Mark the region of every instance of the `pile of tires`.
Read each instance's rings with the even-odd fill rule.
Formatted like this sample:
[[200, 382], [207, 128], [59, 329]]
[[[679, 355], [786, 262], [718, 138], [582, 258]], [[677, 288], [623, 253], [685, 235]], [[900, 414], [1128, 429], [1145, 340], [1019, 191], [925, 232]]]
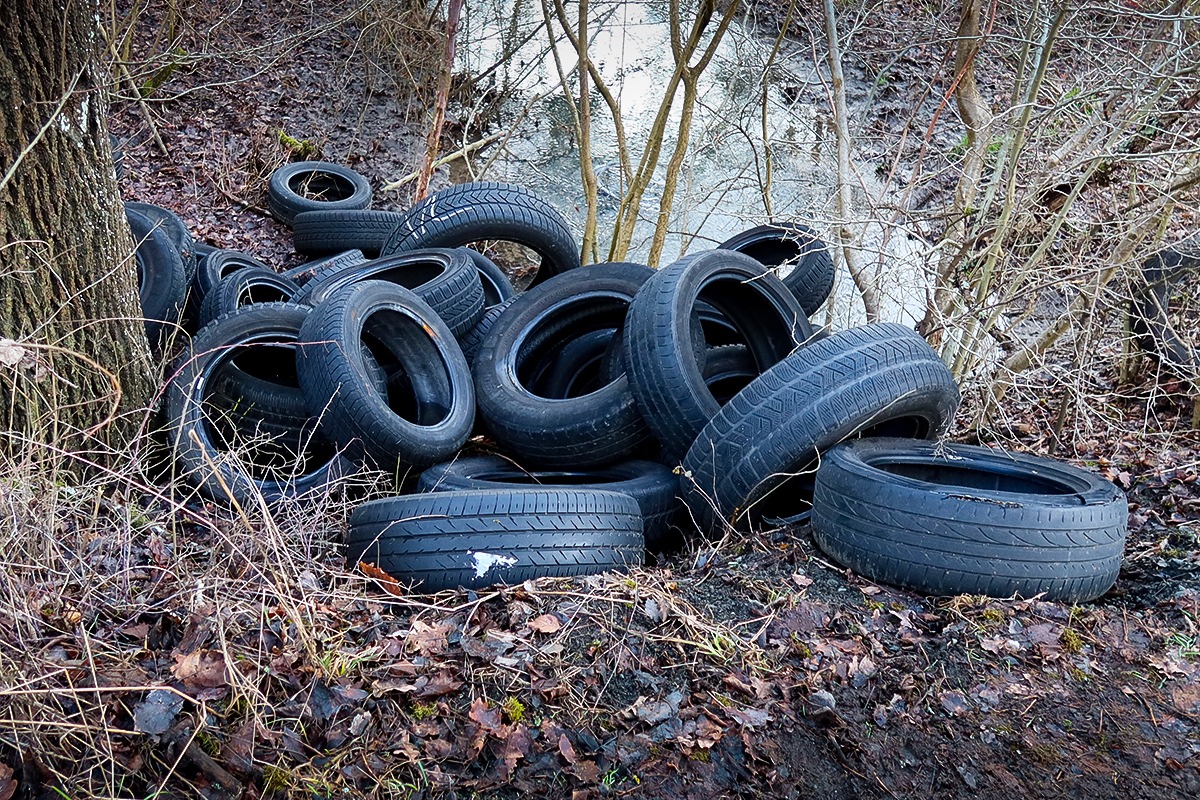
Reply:
[[[1124, 497], [1112, 486], [1066, 465], [944, 443], [960, 396], [950, 372], [922, 338], [899, 324], [875, 324], [833, 333], [814, 332], [807, 317], [826, 301], [834, 267], [821, 241], [805, 226], [763, 226], [656, 270], [634, 263], [579, 264], [578, 247], [563, 216], [528, 191], [503, 184], [463, 184], [431, 195], [404, 214], [367, 210], [358, 180], [343, 167], [311, 163], [286, 167], [271, 181], [272, 211], [295, 227], [297, 247], [321, 259], [280, 275], [254, 262], [225, 271], [224, 262], [246, 258], [208, 253], [199, 315], [204, 324], [179, 362], [168, 391], [169, 428], [182, 472], [209, 498], [243, 504], [303, 498], [367, 466], [393, 475], [404, 494], [361, 504], [351, 515], [346, 554], [426, 591], [626, 568], [696, 532], [715, 538], [773, 520], [811, 519], [815, 541], [834, 559], [870, 577], [920, 590], [1091, 599], [1112, 586], [1124, 541]], [[463, 245], [500, 239], [535, 252], [536, 264], [522, 293], [490, 259]], [[323, 199], [291, 197], [309, 184], [320, 185]]]

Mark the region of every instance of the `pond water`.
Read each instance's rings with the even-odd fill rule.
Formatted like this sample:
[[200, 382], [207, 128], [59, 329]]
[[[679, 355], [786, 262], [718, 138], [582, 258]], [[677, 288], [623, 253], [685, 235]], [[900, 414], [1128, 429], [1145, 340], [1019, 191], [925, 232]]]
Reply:
[[[825, 95], [827, 67], [814, 65], [814, 51], [809, 42], [790, 41], [773, 57], [775, 31], [744, 17], [731, 26], [701, 80], [688, 154], [680, 171], [662, 263], [717, 244], [743, 229], [772, 220], [809, 223], [826, 237], [836, 214], [836, 143], [829, 104], [816, 105], [800, 98]], [[481, 78], [478, 87], [501, 90], [506, 98], [499, 119], [489, 130], [505, 130], [529, 110], [505, 146], [474, 157], [469, 178], [508, 181], [526, 186], [556, 205], [581, 235], [586, 211], [573, 123], [547, 33], [542, 0], [487, 0], [464, 7], [459, 37], [459, 70]], [[635, 167], [674, 65], [671, 53], [667, 2], [645, 0], [641, 2], [599, 2], [592, 5], [590, 54], [618, 101]], [[853, 164], [853, 224], [859, 261], [878, 274], [883, 319], [912, 323], [923, 314], [927, 244], [889, 221], [880, 209], [896, 202], [876, 176], [875, 164]], [[617, 154], [615, 126], [599, 93], [592, 92], [593, 158], [599, 185], [599, 251], [604, 257], [624, 186]], [[644, 199], [628, 260], [644, 260], [649, 250], [680, 111], [677, 99], [657, 170]], [[839, 279], [831, 304], [813, 318], [840, 328], [863, 322], [862, 304], [839, 258]], [[578, 59], [554, 18], [558, 60], [570, 74]], [[768, 151], [774, 163], [769, 191], [764, 189]], [[568, 17], [576, 20], [577, 5], [567, 5]], [[577, 93], [573, 73], [567, 85]]]

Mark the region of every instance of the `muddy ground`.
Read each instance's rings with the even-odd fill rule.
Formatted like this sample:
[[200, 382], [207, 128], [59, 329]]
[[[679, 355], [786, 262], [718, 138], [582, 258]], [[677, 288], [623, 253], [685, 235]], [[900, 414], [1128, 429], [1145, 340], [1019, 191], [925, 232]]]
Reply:
[[[2, 623], [0, 630], [35, 632], [0, 644], [34, 694], [0, 698], [11, 731], [0, 734], [0, 797], [70, 795], [249, 797], [492, 797], [1163, 798], [1200, 796], [1200, 488], [1200, 436], [1189, 430], [1186, 394], [1147, 366], [1128, 383], [1116, 380], [1116, 345], [1109, 345], [1090, 380], [1093, 400], [1121, 425], [1090, 435], [1056, 431], [1057, 395], [1014, 408], [1004, 425], [958, 434], [1095, 468], [1130, 492], [1131, 514], [1127, 558], [1114, 591], [1083, 606], [972, 597], [930, 598], [868, 582], [824, 560], [804, 527], [761, 531], [711, 544], [699, 539], [655, 568], [572, 581], [547, 580], [485, 593], [395, 596], [342, 564], [337, 550], [346, 508], [269, 522], [192, 502], [177, 512], [145, 493], [103, 491], [92, 515], [66, 516], [58, 532], [80, 548], [28, 576], [30, 596], [47, 595], [35, 624]], [[362, 36], [371, 21], [358, 15], [332, 25], [338, 7], [249, 0], [235, 9], [192, 8], [184, 28], [188, 52], [223, 54], [174, 70], [142, 103], [117, 98], [111, 124], [124, 149], [123, 195], [173, 208], [209, 244], [246, 250], [280, 268], [297, 263], [286, 229], [263, 212], [266, 175], [308, 142], [306, 154], [350, 164], [378, 185], [413, 170], [422, 147], [423, 95], [398, 90]], [[296, 544], [291, 565], [261, 563], [274, 530]], [[158, 522], [118, 535], [104, 527], [134, 506]], [[136, 54], [165, 12], [154, 2], [139, 25]], [[901, 62], [886, 99], [894, 105], [905, 97]], [[869, 83], [874, 58], [867, 52], [850, 65]], [[376, 207], [406, 207], [402, 192], [377, 197]], [[926, 70], [945, 56], [932, 51], [909, 66]]]

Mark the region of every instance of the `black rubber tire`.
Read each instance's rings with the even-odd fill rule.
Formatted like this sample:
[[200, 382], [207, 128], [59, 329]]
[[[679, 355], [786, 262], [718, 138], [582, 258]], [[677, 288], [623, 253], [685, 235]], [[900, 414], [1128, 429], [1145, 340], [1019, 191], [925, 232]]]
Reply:
[[641, 460], [626, 461], [595, 470], [526, 471], [500, 456], [477, 456], [458, 459], [433, 466], [422, 473], [417, 485], [419, 492], [515, 489], [538, 487], [560, 489], [595, 489], [626, 494], [637, 502], [643, 518], [643, 530], [646, 548], [653, 551], [661, 550], [666, 543], [678, 541], [678, 524], [684, 507], [679, 497], [679, 482], [672, 470], [659, 463]]
[[125, 207], [141, 213], [162, 226], [178, 252], [184, 268], [187, 283], [190, 284], [196, 273], [198, 261], [195, 242], [188, 227], [178, 215], [168, 209], [148, 203], [130, 201], [125, 203]]
[[292, 222], [295, 250], [299, 253], [319, 256], [336, 254], [356, 249], [371, 257], [377, 257], [388, 237], [404, 218], [404, 214], [397, 212], [365, 209], [307, 211], [297, 214]]
[[[319, 161], [305, 161], [286, 164], [275, 170], [270, 177], [268, 185], [268, 209], [276, 219], [290, 226], [296, 215], [308, 211], [354, 210], [368, 208], [372, 198], [372, 190], [366, 178], [356, 171], [341, 165]], [[319, 195], [320, 199], [305, 196], [309, 193]]]
[[749, 257], [732, 251], [712, 250], [692, 255], [659, 270], [642, 288], [629, 309], [623, 340], [623, 358], [629, 383], [643, 417], [663, 447], [663, 456], [676, 462], [685, 453], [703, 427], [722, 408], [706, 384], [703, 373], [704, 343], [697, 341], [699, 325], [694, 324], [697, 303], [711, 304], [742, 336], [760, 374], [811, 338], [812, 331], [796, 299], [768, 269]]
[[311, 278], [296, 297], [296, 301], [315, 306], [344, 287], [367, 280], [391, 282], [412, 291], [433, 309], [457, 337], [466, 334], [480, 319], [484, 312], [483, 288], [473, 261], [463, 249], [427, 249], [385, 257], [347, 266], [332, 264]]
[[[715, 532], [722, 521], [741, 526], [762, 517], [786, 518], [806, 509], [811, 503], [812, 475], [823, 451], [855, 436], [896, 436], [931, 439], [941, 435], [951, 422], [960, 398], [952, 375], [930, 346], [909, 328], [885, 322], [842, 331], [800, 349], [752, 381], [716, 414], [699, 434], [683, 461], [683, 497], [704, 531]], [[763, 499], [775, 489], [769, 503]]]
[[459, 343], [468, 363], [473, 366], [474, 362], [483, 343], [494, 324], [515, 299], [514, 296], [488, 308], [478, 322], [465, 334], [459, 338]]
[[[1132, 330], [1140, 347], [1153, 356], [1170, 372], [1185, 378], [1192, 378], [1200, 367], [1200, 345], [1190, 343], [1176, 330], [1169, 317], [1168, 311], [1175, 289], [1189, 274], [1200, 275], [1200, 257], [1169, 249], [1152, 255], [1142, 264], [1142, 280], [1145, 285], [1139, 288], [1131, 304], [1130, 311]], [[1192, 279], [1187, 285], [1195, 286], [1196, 282]]]
[[641, 515], [636, 502], [626, 494], [594, 490], [571, 490], [527, 487], [521, 489], [444, 492], [387, 498], [363, 504], [351, 514], [347, 550], [349, 562], [370, 562], [398, 580], [431, 592], [455, 588], [479, 589], [499, 583], [516, 584], [542, 577], [567, 577], [626, 569], [644, 562], [644, 546]]
[[617, 333], [617, 328], [603, 328], [588, 332], [564, 343], [561, 348], [548, 359], [544, 367], [524, 383], [533, 394], [550, 399], [568, 399], [597, 391], [617, 377], [606, 375], [606, 357]]
[[651, 445], [652, 437], [638, 410], [625, 373], [591, 393], [566, 399], [541, 397], [532, 393], [529, 381], [540, 373], [564, 345], [592, 331], [623, 327], [629, 302], [654, 273], [648, 267], [626, 264], [597, 264], [557, 276], [519, 296], [494, 323], [473, 364], [480, 413], [496, 441], [533, 467], [583, 469], [599, 467], [635, 456]]
[[935, 595], [972, 594], [1000, 597], [1043, 595], [1046, 600], [1081, 603], [1102, 596], [1117, 580], [1127, 533], [1128, 509], [1125, 493], [1098, 475], [1053, 460], [981, 447], [873, 438], [844, 444], [828, 451], [817, 474], [812, 523], [814, 540], [832, 559], [871, 579]]
[[457, 247], [482, 240], [499, 240], [517, 243], [536, 251], [542, 258], [540, 267], [531, 284], [536, 285], [552, 276], [581, 266], [579, 247], [562, 215], [538, 196], [521, 187], [493, 182], [477, 182], [457, 185], [428, 196], [410, 209], [405, 220], [394, 232], [381, 251], [385, 255], [431, 247]]
[[[426, 303], [407, 288], [383, 281], [361, 281], [335, 292], [316, 307], [301, 330], [301, 351], [296, 363], [310, 412], [321, 418], [321, 429], [354, 459], [368, 459], [386, 471], [411, 466], [426, 466], [451, 458], [467, 440], [474, 424], [475, 402], [469, 367], [448, 327]], [[386, 397], [372, 380], [362, 352], [365, 345], [392, 377]]]
[[341, 269], [356, 265], [365, 263], [370, 260], [365, 256], [361, 250], [353, 249], [319, 259], [313, 260], [301, 265], [287, 269], [280, 274], [303, 286], [319, 273], [331, 274]]
[[197, 310], [205, 297], [215, 289], [225, 277], [239, 269], [247, 267], [254, 267], [267, 271], [272, 271], [268, 265], [251, 255], [240, 251], [219, 249], [211, 251], [203, 258], [192, 281], [192, 294]]
[[744, 345], [725, 345], [707, 349], [703, 373], [706, 385], [718, 402], [723, 406], [755, 378], [758, 374], [753, 357]]
[[500, 267], [485, 255], [469, 248], [463, 248], [471, 258], [477, 268], [484, 291], [485, 301], [485, 308], [489, 308], [515, 296], [516, 292], [510, 280]]
[[719, 248], [743, 253], [770, 267], [791, 266], [790, 271], [780, 279], [794, 294], [807, 315], [811, 316], [827, 299], [833, 287], [835, 275], [835, 268], [829, 248], [810, 226], [797, 223], [759, 225], [734, 236], [721, 244]]
[[203, 327], [219, 317], [232, 312], [243, 306], [263, 303], [292, 302], [301, 289], [296, 283], [267, 268], [246, 265], [225, 276], [217, 286], [205, 296], [200, 306], [199, 323]]
[[254, 504], [260, 496], [269, 503], [327, 489], [340, 477], [353, 473], [354, 467], [313, 434], [314, 451], [328, 458], [317, 458], [312, 470], [277, 479], [251, 475], [239, 459], [233, 458], [221, 449], [206, 419], [210, 383], [243, 348], [266, 345], [294, 350], [301, 326], [310, 310], [306, 307], [279, 302], [246, 307], [215, 321], [194, 338], [188, 351], [181, 358], [166, 390], [169, 440], [186, 479], [212, 500]]
[[187, 281], [182, 261], [164, 226], [141, 213], [126, 207], [125, 212], [133, 239], [139, 282], [139, 299], [147, 337], [154, 352], [162, 352], [178, 326], [187, 291]]

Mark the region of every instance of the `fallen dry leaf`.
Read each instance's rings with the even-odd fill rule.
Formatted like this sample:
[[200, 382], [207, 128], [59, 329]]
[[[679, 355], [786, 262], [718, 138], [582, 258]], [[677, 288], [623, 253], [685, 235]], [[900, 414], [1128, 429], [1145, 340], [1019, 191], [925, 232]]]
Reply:
[[476, 698], [471, 705], [469, 713], [469, 717], [483, 728], [486, 732], [493, 733], [499, 730], [502, 724], [499, 710], [489, 708], [486, 701], [481, 698]]
[[536, 632], [544, 634], [551, 634], [561, 630], [562, 624], [558, 617], [552, 614], [544, 614], [532, 620], [528, 624], [530, 628]]
[[176, 656], [177, 661], [171, 672], [189, 689], [207, 689], [224, 687], [227, 683], [225, 658], [221, 652], [210, 650], [197, 650], [185, 656]]
[[0, 762], [0, 800], [10, 800], [13, 796], [17, 788], [17, 783], [13, 778], [13, 772], [12, 768]]
[[372, 564], [360, 561], [358, 564], [359, 569], [368, 577], [375, 581], [385, 592], [393, 596], [402, 597], [406, 594], [403, 587], [398, 580], [391, 576], [385, 571]]

